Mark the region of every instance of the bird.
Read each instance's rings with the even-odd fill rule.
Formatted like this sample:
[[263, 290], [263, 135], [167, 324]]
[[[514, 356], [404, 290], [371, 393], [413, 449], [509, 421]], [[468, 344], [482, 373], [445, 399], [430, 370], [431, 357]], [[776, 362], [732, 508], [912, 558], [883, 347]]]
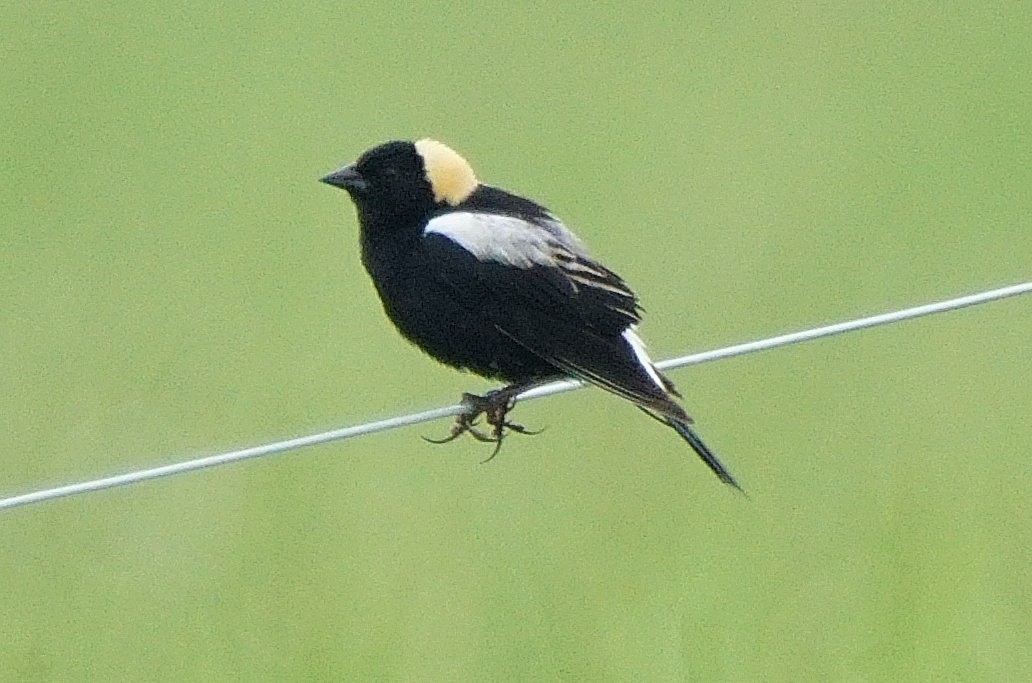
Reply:
[[[583, 242], [554, 214], [535, 201], [480, 182], [468, 161], [446, 144], [426, 138], [417, 140], [392, 140], [368, 149], [353, 162], [325, 176], [320, 181], [348, 192], [357, 212], [361, 260], [373, 282], [387, 316], [404, 337], [442, 364], [505, 383], [504, 387], [482, 395], [463, 394], [463, 410], [445, 442], [467, 432], [479, 440], [495, 442], [496, 454], [507, 431], [533, 433], [506, 417], [520, 393], [534, 386], [561, 378], [579, 379], [626, 399], [652, 417], [672, 428], [724, 484], [742, 490], [735, 478], [693, 428], [693, 420], [677, 401], [681, 396], [674, 384], [653, 363], [637, 330], [642, 316], [638, 298], [622, 278], [591, 256]], [[481, 415], [492, 431], [484, 434], [476, 426]]]

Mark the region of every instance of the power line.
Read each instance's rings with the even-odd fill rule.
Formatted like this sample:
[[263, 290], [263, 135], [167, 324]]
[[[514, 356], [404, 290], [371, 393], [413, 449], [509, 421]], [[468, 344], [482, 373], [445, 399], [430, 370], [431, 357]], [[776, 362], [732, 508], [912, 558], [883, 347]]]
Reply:
[[[446, 407], [353, 426], [244, 449], [42, 490], [0, 499], [0, 510], [88, 492], [97, 491], [248, 459], [280, 453], [301, 448], [421, 423], [456, 415], [466, 409], [462, 404]], [[779, 347], [848, 332], [911, 319], [931, 314], [953, 310], [1032, 292], [1032, 281], [975, 294], [764, 339], [662, 361], [656, 364], [660, 369], [672, 369]], [[517, 398], [522, 401], [545, 397], [581, 388], [585, 384], [574, 380], [562, 380], [530, 389]]]

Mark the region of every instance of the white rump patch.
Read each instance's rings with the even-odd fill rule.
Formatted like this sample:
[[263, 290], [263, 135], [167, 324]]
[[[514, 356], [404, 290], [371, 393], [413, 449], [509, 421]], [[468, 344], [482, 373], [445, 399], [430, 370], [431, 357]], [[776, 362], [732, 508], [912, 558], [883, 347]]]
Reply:
[[651, 379], [665, 392], [667, 391], [666, 385], [663, 381], [648, 355], [643, 342], [636, 332], [635, 327], [630, 327], [622, 333], [623, 338], [627, 341], [634, 353], [636, 358], [641, 366], [645, 369]]

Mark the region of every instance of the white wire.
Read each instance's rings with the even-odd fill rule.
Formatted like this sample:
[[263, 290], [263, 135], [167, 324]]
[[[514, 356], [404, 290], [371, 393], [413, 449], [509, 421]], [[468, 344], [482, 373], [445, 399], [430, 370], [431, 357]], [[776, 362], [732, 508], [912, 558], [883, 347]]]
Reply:
[[[456, 415], [466, 409], [462, 404], [401, 416], [239, 450], [47, 489], [0, 499], [1, 510], [83, 493], [101, 490], [248, 459], [280, 453], [300, 448], [421, 423]], [[935, 313], [948, 311], [1032, 292], [1032, 281], [980, 293], [755, 341], [671, 359], [657, 363], [660, 369], [671, 369], [774, 348], [842, 333], [915, 318]], [[545, 397], [581, 388], [583, 383], [573, 380], [563, 380], [533, 388], [517, 397], [521, 401]]]

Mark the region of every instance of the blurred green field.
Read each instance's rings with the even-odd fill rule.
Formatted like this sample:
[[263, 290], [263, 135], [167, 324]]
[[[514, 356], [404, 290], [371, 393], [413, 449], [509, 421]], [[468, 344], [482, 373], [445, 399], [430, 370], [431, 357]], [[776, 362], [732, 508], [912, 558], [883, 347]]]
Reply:
[[[483, 180], [532, 196], [559, 213], [641, 296], [648, 315], [642, 331], [658, 359], [1032, 279], [1032, 19], [1020, 3], [701, 6], [541, 5], [302, 3], [275, 8], [236, 3], [157, 6], [39, 3], [6, 7], [0, 15], [0, 293], [0, 497], [451, 403], [488, 383], [438, 366], [404, 343], [387, 323], [358, 259], [356, 218], [345, 196], [316, 180], [378, 141], [433, 135], [466, 154]], [[673, 372], [702, 433], [749, 490], [748, 500], [724, 488], [675, 437], [623, 402], [594, 389], [520, 406], [517, 419], [546, 433], [512, 440], [496, 460], [471, 440], [433, 448], [418, 437], [445, 433], [445, 422], [0, 513], [0, 680], [1032, 680], [1032, 627], [1032, 296], [1000, 303]]]

